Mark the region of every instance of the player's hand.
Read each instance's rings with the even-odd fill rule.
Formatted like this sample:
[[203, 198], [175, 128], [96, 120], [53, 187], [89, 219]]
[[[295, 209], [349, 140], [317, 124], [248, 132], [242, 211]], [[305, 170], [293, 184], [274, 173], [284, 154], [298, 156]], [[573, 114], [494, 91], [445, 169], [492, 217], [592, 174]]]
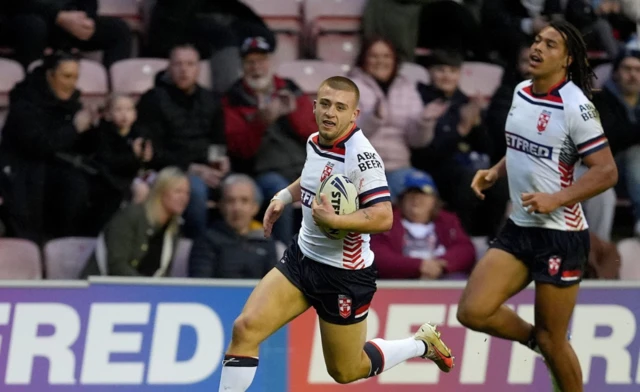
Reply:
[[498, 173], [492, 169], [486, 170], [479, 170], [475, 175], [472, 181], [471, 187], [473, 191], [479, 199], [484, 200], [485, 198], [483, 191], [493, 186], [498, 179]]
[[265, 213], [263, 221], [264, 233], [265, 238], [269, 238], [271, 234], [274, 225], [281, 215], [285, 207], [284, 203], [280, 200], [275, 200], [271, 201]]
[[533, 213], [548, 214], [552, 212], [561, 207], [561, 203], [557, 196], [552, 194], [544, 193], [524, 193], [521, 195], [522, 205], [528, 213]]
[[334, 209], [327, 198], [326, 194], [320, 194], [320, 203], [316, 202], [316, 198], [313, 198], [312, 205], [312, 216], [316, 224], [323, 227], [333, 229], [335, 224], [335, 220], [338, 215], [335, 213]]
[[443, 264], [437, 260], [430, 259], [426, 259], [422, 261], [420, 268], [421, 279], [437, 279], [442, 276], [443, 272], [444, 272], [443, 268]]

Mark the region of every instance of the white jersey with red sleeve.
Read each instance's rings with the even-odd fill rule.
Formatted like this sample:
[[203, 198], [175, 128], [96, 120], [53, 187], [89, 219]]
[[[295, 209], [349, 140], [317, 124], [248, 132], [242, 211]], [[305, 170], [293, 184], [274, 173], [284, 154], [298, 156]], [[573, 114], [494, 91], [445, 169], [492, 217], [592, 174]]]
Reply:
[[318, 262], [342, 269], [360, 269], [368, 267], [373, 263], [374, 255], [369, 246], [370, 236], [367, 234], [351, 233], [342, 240], [333, 240], [328, 238], [319, 230], [312, 217], [311, 205], [317, 188], [326, 177], [332, 174], [344, 174], [354, 183], [358, 191], [360, 208], [365, 208], [380, 202], [391, 201], [385, 173], [384, 164], [373, 147], [360, 129], [354, 126], [350, 131], [331, 146], [324, 146], [319, 143], [319, 136], [317, 132], [310, 136], [307, 142], [307, 157], [301, 176], [301, 196], [303, 220], [298, 239], [298, 245], [305, 256]]
[[510, 218], [516, 225], [527, 227], [538, 227], [568, 231], [579, 231], [589, 228], [580, 203], [558, 209], [549, 214], [529, 214], [522, 205], [521, 194], [539, 192], [553, 194], [574, 183], [574, 171], [581, 159], [609, 145], [603, 131], [596, 108], [588, 99], [579, 87], [570, 81], [564, 81], [550, 90], [549, 94], [539, 95], [533, 93], [531, 80], [519, 84], [515, 90], [511, 109], [506, 121], [506, 140], [507, 144], [506, 165], [513, 211]]

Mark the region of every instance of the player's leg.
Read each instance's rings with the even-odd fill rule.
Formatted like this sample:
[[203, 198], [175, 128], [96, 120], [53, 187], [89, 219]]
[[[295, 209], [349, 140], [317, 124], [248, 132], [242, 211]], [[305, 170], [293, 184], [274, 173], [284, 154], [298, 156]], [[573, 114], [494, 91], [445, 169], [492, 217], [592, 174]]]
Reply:
[[258, 359], [259, 345], [271, 335], [287, 323], [308, 309], [309, 305], [302, 292], [295, 286], [275, 267], [259, 283], [250, 296], [241, 314], [234, 322], [231, 342], [225, 356], [219, 390], [229, 392], [244, 392], [250, 386], [258, 365]]
[[443, 371], [449, 372], [453, 366], [453, 358], [449, 349], [444, 345], [434, 327], [429, 324], [424, 324], [415, 336], [397, 340], [386, 340], [377, 338], [366, 342], [367, 324], [364, 320], [355, 324], [336, 324], [326, 321], [320, 318], [320, 327], [325, 363], [329, 374], [337, 383], [346, 384], [361, 379], [375, 376], [394, 367], [400, 363], [413, 358], [422, 357], [433, 359]]
[[567, 287], [561, 287], [548, 283], [536, 282], [535, 317], [535, 336], [537, 345], [562, 391], [581, 392], [583, 388], [581, 367], [576, 355], [567, 338], [569, 322], [575, 305], [579, 287], [577, 284]]
[[512, 221], [508, 221], [491, 248], [475, 267], [469, 279], [459, 302], [457, 316], [461, 324], [471, 329], [509, 340], [517, 341], [531, 346], [530, 342], [533, 334], [533, 326], [523, 320], [511, 309], [504, 305], [507, 300], [527, 286], [531, 281], [528, 267], [514, 255], [523, 251], [525, 247], [521, 243], [524, 234]]

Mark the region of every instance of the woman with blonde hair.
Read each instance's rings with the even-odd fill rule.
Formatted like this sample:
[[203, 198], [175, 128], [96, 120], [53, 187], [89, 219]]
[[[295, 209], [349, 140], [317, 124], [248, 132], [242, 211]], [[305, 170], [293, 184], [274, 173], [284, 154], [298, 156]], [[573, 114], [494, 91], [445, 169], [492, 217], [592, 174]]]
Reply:
[[189, 201], [189, 185], [188, 178], [179, 168], [167, 167], [158, 173], [147, 200], [141, 204], [132, 204], [117, 213], [111, 220], [99, 236], [96, 250], [81, 275], [82, 279], [92, 275], [133, 276], [147, 276], [160, 277], [169, 275], [180, 234], [181, 216]]

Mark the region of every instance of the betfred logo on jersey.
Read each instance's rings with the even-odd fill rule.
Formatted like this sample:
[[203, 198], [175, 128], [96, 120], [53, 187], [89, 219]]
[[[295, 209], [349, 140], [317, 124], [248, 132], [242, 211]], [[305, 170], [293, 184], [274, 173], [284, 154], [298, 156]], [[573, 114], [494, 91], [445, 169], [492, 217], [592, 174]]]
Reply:
[[505, 134], [507, 147], [514, 149], [539, 158], [546, 159], [552, 159], [553, 148], [551, 147], [542, 145], [531, 141], [527, 139], [512, 133], [506, 132]]
[[543, 110], [538, 119], [537, 126], [538, 132], [542, 132], [545, 131], [550, 120], [551, 115], [551, 111]]

